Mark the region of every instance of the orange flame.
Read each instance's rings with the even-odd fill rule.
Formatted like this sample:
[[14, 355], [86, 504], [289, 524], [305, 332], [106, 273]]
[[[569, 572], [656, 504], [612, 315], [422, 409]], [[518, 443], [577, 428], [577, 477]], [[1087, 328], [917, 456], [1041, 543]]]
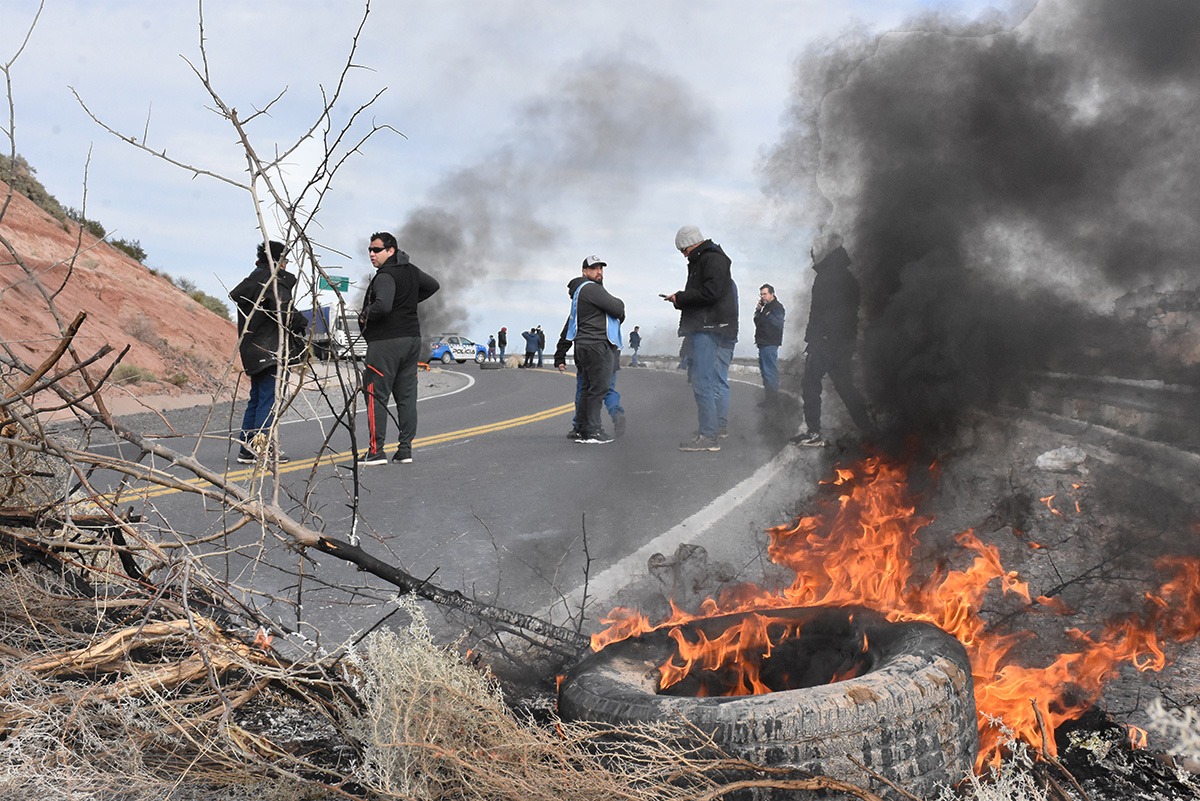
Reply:
[[1038, 499], [1045, 504], [1049, 510], [1049, 511], [1058, 516], [1062, 516], [1062, 513], [1051, 504], [1056, 495], [1052, 494], [1051, 495]]
[[1146, 750], [1148, 743], [1148, 732], [1136, 726], [1129, 726], [1130, 746], [1132, 750]]
[[[1166, 558], [1156, 564], [1161, 574], [1174, 576], [1156, 591], [1146, 594], [1144, 613], [1109, 621], [1099, 635], [1070, 630], [1076, 649], [1042, 668], [1019, 665], [1017, 647], [1028, 635], [989, 632], [979, 610], [986, 594], [997, 590], [1052, 613], [1070, 613], [1063, 601], [1042, 596], [1033, 601], [1027, 583], [1002, 565], [997, 548], [980, 540], [970, 529], [955, 538], [971, 561], [964, 569], [942, 567], [926, 579], [914, 577], [912, 559], [919, 533], [932, 519], [918, 515], [907, 486], [907, 468], [872, 456], [853, 468], [838, 468], [833, 478], [822, 483], [837, 496], [821, 514], [799, 517], [791, 524], [768, 528], [770, 559], [795, 571], [795, 580], [781, 594], [743, 583], [702, 602], [699, 614], [687, 614], [672, 602], [669, 618], [654, 624], [639, 611], [617, 607], [601, 620], [608, 627], [591, 638], [594, 650], [629, 637], [715, 615], [795, 606], [858, 605], [874, 608], [893, 621], [926, 621], [958, 637], [970, 655], [980, 722], [981, 748], [976, 770], [999, 763], [1001, 751], [1000, 733], [986, 722], [986, 716], [999, 718], [1037, 753], [1057, 754], [1052, 732], [1087, 710], [1123, 663], [1142, 671], [1159, 670], [1166, 664], [1163, 641], [1190, 639], [1200, 635], [1200, 558]], [[739, 647], [772, 648], [759, 621], [692, 644], [672, 630], [681, 654], [660, 668], [664, 683], [681, 679], [694, 666], [753, 662], [739, 656]], [[765, 692], [756, 670], [741, 675], [738, 692]], [[1055, 513], [1050, 496], [1041, 499]], [[1043, 743], [1043, 730], [1052, 735]], [[1038, 711], [1047, 728], [1038, 723]]]
[[251, 646], [265, 651], [270, 650], [273, 640], [273, 636], [262, 627], [259, 627]]

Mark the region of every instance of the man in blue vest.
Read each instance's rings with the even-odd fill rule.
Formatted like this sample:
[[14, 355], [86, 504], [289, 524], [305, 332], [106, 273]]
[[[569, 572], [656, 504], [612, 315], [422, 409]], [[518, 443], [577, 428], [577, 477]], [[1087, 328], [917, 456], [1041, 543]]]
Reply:
[[606, 263], [593, 256], [583, 259], [582, 274], [567, 285], [573, 301], [565, 330], [555, 355], [555, 367], [561, 372], [565, 371], [565, 353], [570, 342], [574, 344], [576, 369], [580, 379], [575, 418], [581, 434], [574, 441], [584, 444], [606, 444], [614, 439], [601, 427], [601, 410], [610, 387], [622, 343], [620, 325], [625, 317], [624, 301], [611, 295], [602, 285]]

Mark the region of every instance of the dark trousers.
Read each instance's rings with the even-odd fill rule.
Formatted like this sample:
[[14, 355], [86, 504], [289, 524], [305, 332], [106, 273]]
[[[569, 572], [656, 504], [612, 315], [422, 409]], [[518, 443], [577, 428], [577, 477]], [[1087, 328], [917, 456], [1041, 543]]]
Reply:
[[385, 446], [388, 414], [387, 407], [389, 396], [395, 399], [398, 434], [398, 452], [410, 455], [417, 426], [417, 366], [421, 341], [420, 337], [399, 337], [368, 343], [363, 385], [366, 398], [369, 445], [369, 455], [374, 456], [382, 454]]
[[601, 411], [612, 380], [616, 350], [609, 342], [575, 342], [575, 366], [582, 379], [577, 402], [576, 415], [579, 429], [590, 437], [601, 432]]
[[536, 351], [526, 351], [525, 356], [524, 367], [534, 367], [534, 360], [536, 356]]
[[852, 419], [862, 432], [872, 431], [873, 427], [864, 399], [853, 384], [851, 369], [851, 352], [836, 354], [829, 350], [810, 346], [801, 383], [801, 393], [806, 427], [811, 432], [821, 432], [822, 379], [828, 373], [835, 389], [845, 405]]
[[250, 377], [250, 389], [249, 398], [242, 422], [241, 441], [248, 446], [256, 435], [268, 429], [273, 421], [273, 408], [276, 392], [277, 370], [273, 366]]

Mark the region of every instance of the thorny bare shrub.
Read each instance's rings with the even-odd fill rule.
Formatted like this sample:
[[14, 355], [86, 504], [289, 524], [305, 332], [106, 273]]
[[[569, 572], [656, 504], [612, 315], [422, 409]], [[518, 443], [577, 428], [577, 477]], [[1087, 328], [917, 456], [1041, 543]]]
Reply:
[[196, 744], [192, 734], [166, 726], [157, 701], [126, 699], [92, 705], [83, 716], [70, 709], [57, 707], [22, 726], [0, 746], [0, 794], [7, 798], [46, 799], [109, 799], [125, 801], [160, 801], [164, 799], [221, 799], [225, 801], [302, 801], [328, 798], [328, 791], [319, 785], [284, 776], [274, 776], [253, 763], [238, 763], [230, 744], [217, 739]]
[[[204, 618], [173, 618], [187, 611], [173, 604], [138, 595], [133, 583], [109, 587], [107, 597], [83, 597], [59, 575], [38, 566], [22, 567], [19, 552], [4, 551], [6, 570], [0, 573], [0, 704], [0, 794], [6, 798], [87, 798], [132, 801], [169, 798], [296, 799], [327, 797], [327, 787], [293, 772], [306, 766], [300, 760], [270, 758], [286, 752], [266, 734], [247, 732], [236, 713], [272, 683], [290, 684], [287, 667], [244, 645]], [[9, 532], [13, 542], [31, 546], [37, 532]], [[203, 575], [192, 576], [197, 592], [205, 588]]]
[[67, 466], [60, 461], [44, 459], [34, 447], [37, 438], [13, 422], [0, 423], [0, 507], [21, 508], [45, 508], [60, 500], [58, 489], [65, 484]]
[[159, 335], [152, 321], [145, 314], [136, 313], [124, 320], [121, 326], [122, 330], [135, 340], [143, 343], [157, 350], [161, 351], [169, 343]]

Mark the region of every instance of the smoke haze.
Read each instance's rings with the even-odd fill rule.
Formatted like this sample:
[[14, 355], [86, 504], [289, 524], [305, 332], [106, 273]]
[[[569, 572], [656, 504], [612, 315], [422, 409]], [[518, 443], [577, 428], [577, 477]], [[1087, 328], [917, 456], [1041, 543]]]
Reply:
[[635, 203], [640, 186], [649, 179], [691, 167], [714, 136], [702, 104], [677, 77], [619, 56], [595, 56], [568, 67], [545, 95], [531, 100], [516, 115], [509, 138], [474, 163], [458, 168], [437, 184], [426, 205], [410, 214], [397, 231], [398, 240], [416, 264], [456, 291], [439, 293], [421, 306], [423, 331], [434, 334], [465, 322], [469, 310], [453, 302], [471, 286], [498, 276], [515, 277], [531, 274], [538, 255], [557, 241], [563, 225], [555, 214], [557, 204], [581, 204], [600, 219], [607, 219]]
[[1200, 110], [1200, 3], [1183, 0], [1150, 0], [1146, 2], [1041, 0], [1015, 28], [990, 30], [929, 16], [914, 23], [913, 30], [873, 38], [857, 31], [801, 57], [786, 131], [762, 163], [765, 190], [775, 198], [819, 197], [818, 206], [805, 202], [790, 207], [806, 229], [820, 223], [842, 231], [863, 289], [864, 361], [871, 399], [902, 433], [947, 434], [963, 411], [995, 400], [1018, 386], [1021, 371], [1043, 367], [1064, 353], [1082, 350], [1081, 336], [1095, 336], [1097, 310], [1117, 295], [1149, 283], [1165, 288], [1193, 278], [1200, 246], [1200, 160], [1196, 160]]

